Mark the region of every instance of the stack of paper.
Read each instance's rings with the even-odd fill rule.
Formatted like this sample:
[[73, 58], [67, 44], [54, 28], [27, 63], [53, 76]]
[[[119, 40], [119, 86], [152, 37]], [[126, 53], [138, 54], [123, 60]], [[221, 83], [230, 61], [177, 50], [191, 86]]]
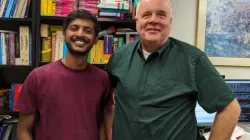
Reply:
[[246, 134], [246, 133], [243, 128], [242, 128], [238, 126], [236, 126], [233, 133], [231, 137], [231, 140], [237, 140], [237, 138], [238, 138]]
[[56, 0], [56, 8], [55, 15], [58, 16], [66, 16], [72, 11], [76, 8], [77, 1], [75, 0]]
[[250, 140], [250, 133], [247, 133], [243, 135], [240, 139], [241, 140]]
[[[247, 140], [250, 140], [250, 134], [248, 133], [242, 128], [238, 126], [236, 126], [233, 133], [231, 137], [231, 140], [238, 140], [240, 139], [236, 139], [240, 137], [242, 138], [239, 140], [245, 140], [243, 139]], [[209, 139], [210, 133], [211, 132], [208, 132], [204, 134], [204, 136], [206, 139], [207, 140]]]
[[98, 10], [97, 6], [98, 0], [79, 0], [79, 9], [83, 9], [87, 10], [93, 14], [97, 16], [98, 16]]
[[124, 14], [129, 12], [130, 8], [132, 8], [132, 4], [131, 2], [133, 1], [125, 0], [99, 0], [97, 6], [99, 9], [99, 17], [115, 18], [120, 19], [124, 18]]

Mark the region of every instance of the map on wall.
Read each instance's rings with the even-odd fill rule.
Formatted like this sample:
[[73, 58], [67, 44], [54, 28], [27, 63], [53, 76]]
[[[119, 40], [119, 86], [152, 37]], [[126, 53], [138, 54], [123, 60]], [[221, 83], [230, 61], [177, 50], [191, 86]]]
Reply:
[[245, 58], [250, 58], [250, 0], [208, 0], [207, 7], [206, 30], [205, 48], [204, 50], [206, 54], [210, 57], [222, 57]]

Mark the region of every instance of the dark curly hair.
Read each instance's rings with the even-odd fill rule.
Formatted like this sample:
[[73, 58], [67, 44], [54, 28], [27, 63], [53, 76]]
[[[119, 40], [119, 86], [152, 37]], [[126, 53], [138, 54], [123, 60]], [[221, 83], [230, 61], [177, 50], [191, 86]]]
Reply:
[[100, 30], [100, 26], [98, 21], [96, 17], [97, 16], [95, 16], [88, 11], [83, 9], [78, 9], [80, 10], [75, 10], [69, 13], [65, 19], [64, 18], [63, 27], [63, 33], [64, 31], [64, 34], [67, 29], [69, 25], [73, 20], [78, 18], [91, 20], [94, 24], [95, 36], [98, 36], [98, 34]]

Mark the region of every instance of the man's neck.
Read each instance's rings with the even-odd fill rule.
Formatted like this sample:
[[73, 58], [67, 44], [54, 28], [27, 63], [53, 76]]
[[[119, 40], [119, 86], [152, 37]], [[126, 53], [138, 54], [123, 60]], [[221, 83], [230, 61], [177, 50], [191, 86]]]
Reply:
[[87, 55], [83, 56], [77, 56], [73, 55], [68, 52], [66, 58], [63, 58], [62, 61], [64, 64], [65, 65], [70, 68], [74, 70], [83, 70], [87, 67], [87, 63], [86, 58], [87, 60]]
[[161, 45], [149, 43], [142, 43], [141, 45], [142, 49], [150, 53], [154, 53], [155, 52], [161, 48]]
[[141, 45], [142, 49], [148, 52], [153, 53], [157, 51], [163, 46], [166, 41], [154, 43], [145, 41], [143, 43], [141, 40]]

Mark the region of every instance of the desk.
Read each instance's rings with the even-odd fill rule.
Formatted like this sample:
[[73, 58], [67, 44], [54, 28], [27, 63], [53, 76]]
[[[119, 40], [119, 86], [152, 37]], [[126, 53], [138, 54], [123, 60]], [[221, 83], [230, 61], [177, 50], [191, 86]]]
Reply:
[[239, 121], [238, 126], [242, 128], [247, 132], [250, 133], [250, 122], [240, 122]]
[[[240, 122], [236, 125], [244, 129], [244, 131], [248, 133], [249, 134], [246, 134], [236, 140], [250, 140], [250, 122]], [[201, 136], [202, 134], [205, 138], [206, 140], [208, 138], [210, 133], [208, 132], [207, 134], [205, 130], [205, 136], [204, 134], [204, 130], [207, 129], [209, 130], [211, 127], [203, 127], [203, 131], [200, 126], [200, 130]]]

